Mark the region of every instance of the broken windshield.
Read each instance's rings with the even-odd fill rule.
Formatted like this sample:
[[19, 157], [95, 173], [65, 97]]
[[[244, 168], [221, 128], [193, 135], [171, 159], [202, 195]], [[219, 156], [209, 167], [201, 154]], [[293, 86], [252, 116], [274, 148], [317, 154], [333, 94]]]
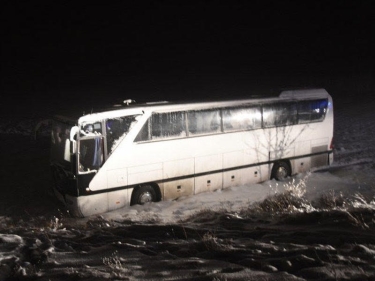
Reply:
[[[106, 119], [105, 122], [100, 121], [90, 122], [85, 122], [80, 125], [79, 155], [79, 171], [82, 173], [94, 172], [98, 171], [105, 161], [104, 159], [105, 143], [107, 147], [107, 157], [112, 153], [121, 141], [128, 134], [131, 129], [137, 122], [139, 115], [133, 115], [129, 116]], [[105, 125], [105, 129], [103, 129], [103, 125]]]
[[97, 121], [99, 122], [87, 123], [83, 123], [81, 126], [81, 137], [88, 136], [102, 135], [102, 127], [101, 122]]
[[139, 118], [140, 115], [129, 115], [131, 116], [126, 116], [115, 118], [107, 119], [106, 122], [106, 129], [107, 145], [108, 155], [110, 155], [115, 149], [121, 141], [127, 135], [137, 122]]

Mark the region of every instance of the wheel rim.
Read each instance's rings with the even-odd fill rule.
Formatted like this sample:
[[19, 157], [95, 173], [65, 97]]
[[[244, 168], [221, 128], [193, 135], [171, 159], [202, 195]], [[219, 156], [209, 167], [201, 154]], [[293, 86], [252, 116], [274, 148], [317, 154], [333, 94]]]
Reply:
[[140, 204], [144, 204], [149, 202], [153, 202], [152, 201], [153, 198], [151, 193], [149, 192], [145, 192], [141, 194], [139, 198], [139, 202]]
[[284, 179], [288, 176], [288, 172], [286, 168], [281, 166], [279, 167], [278, 168], [276, 174], [277, 179], [282, 180], [280, 179]]

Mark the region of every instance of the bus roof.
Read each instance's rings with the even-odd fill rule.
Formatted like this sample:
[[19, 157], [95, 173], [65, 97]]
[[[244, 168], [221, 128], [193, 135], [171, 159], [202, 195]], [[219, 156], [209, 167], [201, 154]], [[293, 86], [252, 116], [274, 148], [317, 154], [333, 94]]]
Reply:
[[90, 122], [96, 120], [101, 120], [107, 118], [114, 118], [129, 115], [143, 114], [146, 112], [161, 112], [185, 110], [197, 110], [207, 108], [217, 108], [229, 106], [233, 106], [247, 104], [260, 104], [260, 103], [284, 100], [296, 100], [318, 98], [328, 98], [329, 95], [325, 89], [302, 89], [298, 90], [284, 90], [277, 96], [270, 96], [264, 97], [256, 96], [243, 99], [222, 100], [192, 101], [178, 101], [170, 102], [166, 101], [143, 103], [138, 104], [136, 103], [130, 103], [129, 105], [112, 107], [99, 110], [89, 114], [71, 114], [66, 117], [60, 115], [56, 115], [60, 120], [63, 118], [70, 121], [69, 124], [74, 120], [82, 122]]
[[300, 90], [288, 90], [282, 91], [280, 95], [278, 96], [281, 98], [296, 99], [300, 99], [319, 98], [326, 98], [329, 96], [328, 92], [324, 89], [302, 89]]

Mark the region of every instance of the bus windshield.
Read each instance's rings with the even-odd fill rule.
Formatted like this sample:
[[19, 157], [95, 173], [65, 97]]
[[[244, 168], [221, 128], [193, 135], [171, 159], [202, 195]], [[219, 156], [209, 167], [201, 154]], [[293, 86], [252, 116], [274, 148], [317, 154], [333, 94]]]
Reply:
[[106, 129], [107, 147], [108, 155], [110, 155], [115, 149], [121, 141], [130, 131], [138, 121], [141, 115], [128, 115], [130, 116], [126, 116], [115, 118], [111, 118], [106, 120]]
[[[87, 122], [81, 124], [80, 127], [79, 150], [79, 166], [78, 168], [80, 173], [86, 173], [97, 172], [104, 162], [105, 146], [107, 150], [107, 156], [108, 158], [121, 141], [129, 132], [137, 122], [140, 115], [131, 115], [120, 117], [107, 119], [103, 121]], [[102, 125], [105, 125], [104, 130]]]

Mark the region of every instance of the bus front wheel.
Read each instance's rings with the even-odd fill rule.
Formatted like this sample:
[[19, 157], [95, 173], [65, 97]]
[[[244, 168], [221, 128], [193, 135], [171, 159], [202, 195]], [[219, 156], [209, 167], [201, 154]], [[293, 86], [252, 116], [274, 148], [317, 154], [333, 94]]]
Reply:
[[291, 176], [291, 169], [288, 163], [284, 162], [285, 161], [282, 161], [274, 163], [273, 169], [272, 167], [271, 179], [275, 179], [278, 181], [282, 181], [286, 179], [287, 177]]
[[142, 185], [135, 189], [132, 202], [132, 205], [137, 204], [143, 205], [144, 204], [150, 202], [156, 202], [157, 197], [154, 189], [151, 185]]

